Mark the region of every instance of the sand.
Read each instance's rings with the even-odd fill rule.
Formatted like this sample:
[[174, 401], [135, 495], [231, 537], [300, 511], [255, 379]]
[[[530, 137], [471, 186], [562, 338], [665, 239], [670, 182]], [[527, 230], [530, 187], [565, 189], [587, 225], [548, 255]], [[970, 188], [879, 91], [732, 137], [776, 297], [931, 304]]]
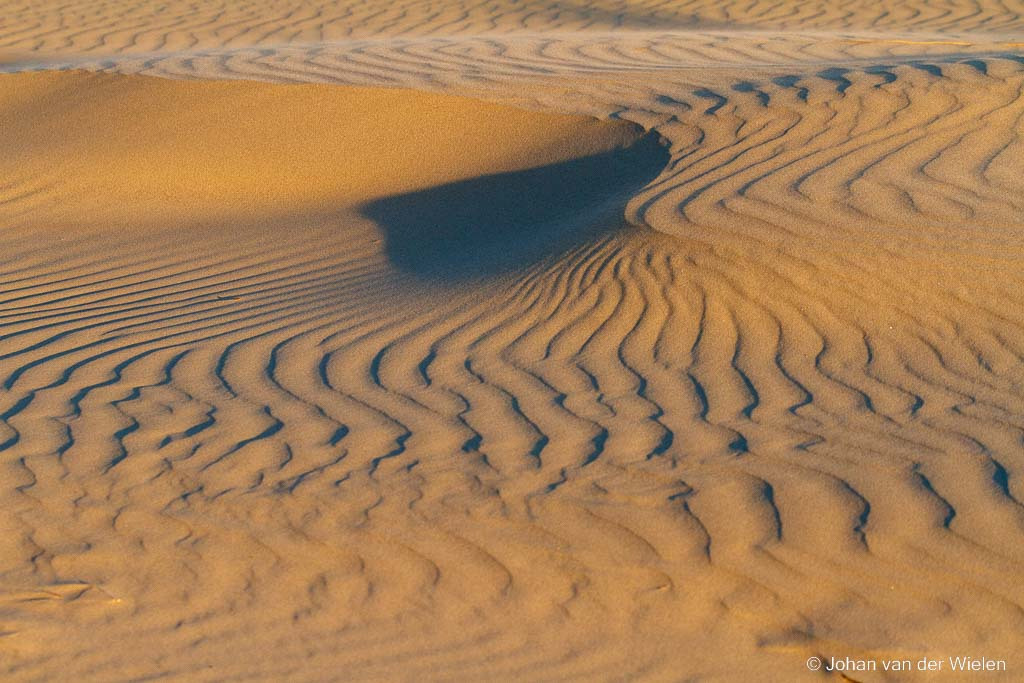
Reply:
[[[396, 2], [42, 2], [0, 2], [0, 678], [15, 681], [923, 680], [1022, 680], [1024, 661], [1024, 8], [1013, 2]], [[987, 657], [1005, 668], [974, 674], [952, 671], [949, 656]], [[874, 663], [875, 671], [833, 670], [832, 661]], [[923, 657], [944, 662], [941, 672], [916, 670]], [[912, 671], [884, 671], [883, 663], [905, 660]]]

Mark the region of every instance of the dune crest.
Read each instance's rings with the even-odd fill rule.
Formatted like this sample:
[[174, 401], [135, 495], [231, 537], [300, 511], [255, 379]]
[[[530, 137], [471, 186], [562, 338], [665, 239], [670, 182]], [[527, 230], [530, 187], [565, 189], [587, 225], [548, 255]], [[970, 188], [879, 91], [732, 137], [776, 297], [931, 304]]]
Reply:
[[[36, 210], [34, 222], [79, 230], [93, 224], [203, 221], [212, 218], [258, 220], [264, 215], [343, 210], [371, 200], [490, 174], [521, 171], [626, 147], [643, 133], [637, 125], [509, 108], [470, 99], [388, 89], [216, 82], [186, 82], [135, 76], [44, 72], [6, 75], [0, 81], [0, 123], [10, 137], [1, 162], [5, 175], [53, 180], [56, 185], [52, 197], [55, 215]], [[45, 116], [26, 116], [28, 111], [43, 111]]]

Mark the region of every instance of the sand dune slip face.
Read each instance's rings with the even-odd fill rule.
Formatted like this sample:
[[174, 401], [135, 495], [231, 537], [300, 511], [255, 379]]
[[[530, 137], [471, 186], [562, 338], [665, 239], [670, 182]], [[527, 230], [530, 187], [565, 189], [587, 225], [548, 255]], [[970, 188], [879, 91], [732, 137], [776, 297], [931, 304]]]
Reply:
[[[1016, 681], [1024, 678], [1024, 27], [1019, 2], [965, 1], [760, 3], [133, 2], [0, 2], [0, 678], [13, 681], [240, 680]], [[957, 671], [954, 657], [988, 658], [991, 671]]]

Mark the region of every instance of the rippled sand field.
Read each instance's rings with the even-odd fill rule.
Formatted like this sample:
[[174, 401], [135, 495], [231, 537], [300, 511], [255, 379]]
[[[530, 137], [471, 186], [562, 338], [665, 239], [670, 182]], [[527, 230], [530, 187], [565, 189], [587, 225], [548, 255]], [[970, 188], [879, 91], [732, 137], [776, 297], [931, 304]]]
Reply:
[[[302, 0], [0, 0], [0, 679], [15, 681], [578, 681], [1024, 680], [1024, 3], [1015, 0], [619, 1]], [[1006, 670], [979, 674], [809, 671], [808, 657], [877, 661], [965, 656], [1005, 660]]]

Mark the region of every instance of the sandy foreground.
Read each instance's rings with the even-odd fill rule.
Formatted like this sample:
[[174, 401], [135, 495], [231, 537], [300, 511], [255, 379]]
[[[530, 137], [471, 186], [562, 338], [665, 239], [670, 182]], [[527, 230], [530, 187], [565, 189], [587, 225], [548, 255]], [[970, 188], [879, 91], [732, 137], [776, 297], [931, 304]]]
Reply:
[[625, 681], [1024, 681], [1024, 5], [1009, 0], [518, 2], [0, 0], [0, 679], [15, 681]]

